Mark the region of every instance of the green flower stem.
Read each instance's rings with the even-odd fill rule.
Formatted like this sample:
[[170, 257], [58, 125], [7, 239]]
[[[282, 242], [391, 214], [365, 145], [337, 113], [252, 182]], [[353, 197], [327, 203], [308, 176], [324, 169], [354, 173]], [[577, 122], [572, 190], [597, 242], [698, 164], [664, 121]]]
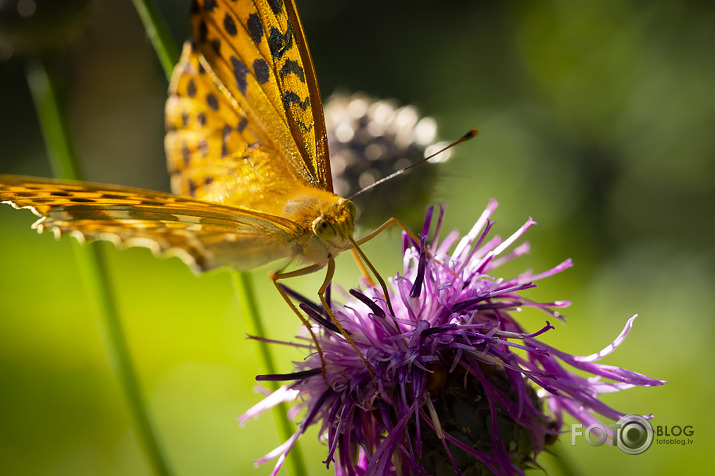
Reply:
[[[139, 438], [157, 475], [168, 476], [172, 474], [155, 432], [142, 395], [138, 378], [132, 362], [118, 312], [105, 257], [104, 249], [98, 244], [88, 247], [75, 243], [75, 252], [78, 266], [90, 294], [96, 301], [103, 319], [103, 329], [105, 336], [105, 351], [108, 356], [110, 367], [119, 380], [130, 408]], [[27, 77], [51, 163], [55, 175], [61, 178], [79, 180], [82, 176], [79, 163], [75, 154], [64, 113], [61, 108], [50, 62], [43, 58], [28, 63]]]
[[179, 52], [166, 24], [161, 16], [152, 0], [133, 0], [134, 5], [141, 19], [147, 34], [156, 52], [158, 58], [166, 75], [167, 79], [170, 79], [174, 65], [179, 61]]
[[69, 131], [58, 100], [58, 95], [55, 84], [51, 81], [50, 61], [45, 58], [29, 60], [26, 71], [26, 75], [38, 118], [52, 170], [55, 177], [69, 179], [80, 180], [84, 175], [79, 162], [76, 158]]
[[[255, 297], [255, 291], [251, 274], [245, 272], [231, 271], [232, 281], [238, 297], [244, 319], [244, 324], [249, 335], [258, 336], [266, 336], [265, 331]], [[295, 430], [287, 417], [289, 407], [284, 403], [280, 403], [274, 408], [273, 412], [281, 439], [286, 440], [291, 437]], [[303, 476], [307, 474], [303, 457], [299, 447], [299, 442], [296, 442], [286, 461], [290, 473], [297, 476]], [[266, 374], [276, 374], [276, 368], [270, 347], [266, 342], [254, 341], [257, 347], [262, 369]], [[274, 392], [278, 387], [278, 382], [267, 382], [270, 389]]]
[[[157, 12], [152, 0], [132, 0], [156, 51], [167, 78], [170, 79], [174, 65], [179, 61], [179, 55], [165, 22]], [[251, 273], [232, 271], [231, 276], [242, 310], [246, 327], [252, 335], [263, 337], [265, 333], [256, 301]], [[273, 411], [280, 436], [284, 441], [293, 435], [293, 427], [287, 416], [287, 408], [285, 404], [279, 404]], [[297, 443], [291, 451], [287, 460], [290, 473], [299, 476], [307, 475], [303, 456]], [[257, 349], [262, 368], [268, 373], [275, 373], [275, 366], [270, 347], [264, 342], [256, 341]], [[277, 384], [272, 382], [272, 389], [276, 390]]]

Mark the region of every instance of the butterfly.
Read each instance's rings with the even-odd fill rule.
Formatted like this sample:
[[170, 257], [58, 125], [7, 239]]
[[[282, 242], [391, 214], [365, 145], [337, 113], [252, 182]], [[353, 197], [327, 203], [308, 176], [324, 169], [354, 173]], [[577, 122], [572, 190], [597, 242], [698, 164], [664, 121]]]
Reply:
[[387, 286], [358, 246], [393, 224], [402, 224], [394, 218], [360, 239], [354, 239], [355, 205], [333, 192], [324, 117], [315, 72], [294, 0], [193, 0], [191, 6], [192, 40], [187, 41], [171, 79], [167, 102], [165, 147], [173, 194], [123, 187], [12, 176], [0, 176], [0, 200], [17, 208], [28, 208], [41, 218], [32, 226], [40, 232], [51, 229], [56, 235], [71, 234], [83, 241], [109, 240], [121, 247], [144, 246], [161, 255], [177, 256], [197, 272], [226, 266], [245, 271], [286, 257], [303, 262], [305, 267], [285, 272], [285, 267], [271, 276], [279, 292], [302, 321], [307, 324], [278, 281], [327, 268], [326, 277], [318, 293], [324, 308], [342, 332], [324, 296], [333, 275], [335, 255], [353, 249], [378, 278], [387, 298]]

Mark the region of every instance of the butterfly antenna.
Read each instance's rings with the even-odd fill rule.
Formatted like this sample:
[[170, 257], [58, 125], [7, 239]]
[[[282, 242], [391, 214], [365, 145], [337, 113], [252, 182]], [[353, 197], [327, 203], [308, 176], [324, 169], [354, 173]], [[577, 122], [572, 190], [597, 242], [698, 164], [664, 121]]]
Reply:
[[449, 149], [461, 143], [474, 138], [478, 133], [478, 128], [473, 128], [461, 137], [447, 145], [438, 151], [424, 158], [377, 181], [365, 187], [358, 191], [350, 197], [348, 197], [348, 200], [352, 200], [359, 195], [374, 188], [379, 185], [407, 172], [413, 168], [426, 162]]

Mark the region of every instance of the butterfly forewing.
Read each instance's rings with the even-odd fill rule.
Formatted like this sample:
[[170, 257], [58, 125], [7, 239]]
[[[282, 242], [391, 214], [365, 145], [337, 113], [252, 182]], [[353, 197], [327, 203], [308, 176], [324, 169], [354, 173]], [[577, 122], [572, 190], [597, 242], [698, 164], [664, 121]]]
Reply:
[[[181, 110], [174, 108], [169, 122], [179, 136], [184, 132], [183, 119], [191, 119], [191, 110], [200, 110], [215, 117], [218, 122], [207, 121], [204, 134], [221, 141], [240, 125], [252, 133], [259, 148], [272, 156], [270, 160], [285, 162], [290, 174], [286, 179], [294, 179], [308, 185], [332, 191], [322, 109], [312, 65], [299, 21], [295, 16], [293, 5], [279, 0], [264, 2], [229, 2], [217, 0], [193, 2], [192, 19], [196, 47], [185, 51], [181, 63], [198, 63], [198, 74], [193, 75], [194, 85], [190, 88], [172, 87], [171, 94], [183, 98], [190, 97], [195, 105]], [[230, 156], [235, 153], [251, 158], [250, 150], [244, 153], [229, 143], [216, 148], [223, 154], [206, 153], [206, 144], [199, 144], [200, 139], [187, 149], [180, 143], [173, 145], [174, 157], [170, 162], [178, 163], [189, 155], [190, 167], [194, 167], [194, 156]], [[227, 116], [223, 109], [239, 111], [240, 118], [221, 125], [218, 118]], [[183, 192], [192, 187], [183, 186]], [[193, 137], [187, 134], [190, 143]], [[201, 166], [200, 158], [196, 163]]]
[[41, 218], [32, 226], [40, 231], [51, 230], [57, 235], [72, 234], [85, 241], [107, 240], [124, 247], [139, 246], [150, 248], [157, 254], [178, 256], [196, 271], [210, 269], [224, 265], [230, 265], [238, 269], [249, 269], [292, 254], [291, 246], [304, 235], [304, 230], [288, 220], [226, 206], [180, 197], [175, 195], [138, 189], [81, 183], [62, 182], [32, 178], [0, 175], [0, 202], [9, 203], [18, 208], [29, 208]]
[[[327, 134], [321, 98], [313, 63], [300, 18], [297, 13], [294, 0], [289, 0], [284, 4], [288, 14], [288, 20], [291, 25], [298, 48], [298, 53], [301, 57], [305, 75], [305, 83], [307, 87], [311, 107], [298, 111], [292, 103], [290, 109], [295, 117], [305, 116], [300, 122], [293, 122], [294, 134], [298, 133], [309, 120], [313, 119], [313, 138], [315, 142], [315, 154], [309, 154], [313, 149], [307, 147], [309, 167], [313, 170], [322, 188], [333, 192], [332, 177], [329, 156]], [[297, 88], [304, 92], [299, 83], [295, 83]]]

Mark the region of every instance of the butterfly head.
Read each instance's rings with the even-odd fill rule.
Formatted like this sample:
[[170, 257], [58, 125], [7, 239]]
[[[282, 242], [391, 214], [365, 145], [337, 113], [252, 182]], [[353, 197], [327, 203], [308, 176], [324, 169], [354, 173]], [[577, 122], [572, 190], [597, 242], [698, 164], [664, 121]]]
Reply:
[[342, 250], [348, 249], [351, 245], [351, 241], [354, 231], [354, 222], [356, 214], [356, 207], [351, 201], [344, 199], [340, 200], [328, 206], [312, 223], [312, 229], [315, 235], [330, 246]]

